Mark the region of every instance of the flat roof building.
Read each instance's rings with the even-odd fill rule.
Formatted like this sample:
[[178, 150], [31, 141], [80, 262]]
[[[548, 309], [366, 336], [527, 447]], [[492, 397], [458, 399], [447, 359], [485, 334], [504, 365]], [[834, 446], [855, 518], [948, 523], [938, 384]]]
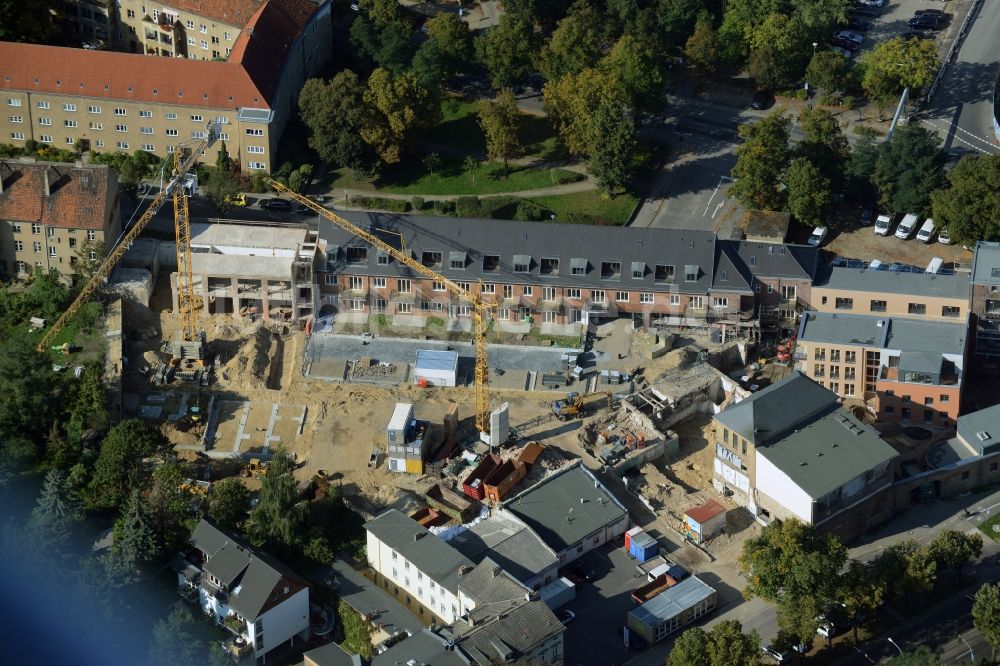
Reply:
[[696, 576], [690, 576], [643, 604], [629, 611], [626, 618], [626, 626], [649, 644], [655, 643], [714, 610], [717, 604], [717, 591]]
[[971, 291], [972, 328], [974, 335], [974, 350], [977, 357], [986, 362], [996, 363], [1000, 355], [1000, 242], [990, 242], [980, 241], [975, 246], [972, 266]]

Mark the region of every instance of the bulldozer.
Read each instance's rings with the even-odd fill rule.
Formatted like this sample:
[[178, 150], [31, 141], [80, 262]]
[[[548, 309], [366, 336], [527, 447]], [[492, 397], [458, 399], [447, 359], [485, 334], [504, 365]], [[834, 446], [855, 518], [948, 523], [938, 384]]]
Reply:
[[269, 465], [267, 461], [262, 462], [259, 458], [251, 458], [244, 470], [243, 476], [251, 478], [261, 478], [267, 476]]
[[553, 415], [563, 421], [567, 421], [571, 419], [583, 416], [583, 397], [577, 392], [567, 392], [565, 400], [557, 400], [552, 403], [551, 407]]

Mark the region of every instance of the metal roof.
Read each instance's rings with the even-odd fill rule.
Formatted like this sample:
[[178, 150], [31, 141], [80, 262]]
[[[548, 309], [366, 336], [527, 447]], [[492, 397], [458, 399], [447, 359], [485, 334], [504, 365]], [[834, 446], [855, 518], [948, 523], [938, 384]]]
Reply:
[[339, 598], [344, 601], [354, 610], [363, 616], [370, 614], [375, 622], [382, 625], [388, 634], [393, 634], [399, 631], [405, 631], [411, 634], [419, 632], [424, 626], [417, 617], [386, 592], [357, 571], [348, 562], [336, 558], [332, 566], [337, 576], [338, 587], [336, 592]]
[[475, 564], [468, 558], [415, 521], [396, 509], [389, 509], [371, 521], [365, 523], [364, 527], [382, 542], [397, 552], [431, 579], [452, 593], [456, 595], [460, 579], [459, 569], [466, 566], [470, 572]]
[[772, 441], [797, 427], [803, 420], [828, 410], [837, 403], [837, 395], [831, 392], [798, 371], [793, 371], [784, 379], [726, 408], [715, 416], [718, 422], [758, 445]]
[[634, 617], [643, 624], [650, 627], [656, 627], [665, 622], [691, 608], [715, 594], [716, 590], [702, 581], [696, 576], [692, 575], [643, 604], [629, 611], [629, 615]]
[[457, 370], [458, 358], [458, 352], [454, 351], [438, 350], [417, 350], [416, 354], [415, 369], [450, 371], [454, 372]]
[[558, 553], [577, 543], [599, 529], [618, 522], [627, 515], [627, 511], [609, 491], [578, 461], [541, 481], [502, 503], [503, 509], [508, 510], [529, 527], [551, 548]]
[[428, 629], [423, 629], [394, 645], [384, 652], [373, 657], [371, 662], [372, 666], [395, 666], [412, 663], [439, 666], [465, 666], [471, 663], [469, 659], [460, 651], [453, 648], [447, 640], [435, 634]]
[[885, 347], [885, 341], [888, 336], [888, 326], [889, 319], [862, 315], [817, 312], [809, 311], [802, 315], [798, 336], [799, 340], [835, 344], [849, 344], [880, 348]]
[[531, 529], [506, 515], [495, 514], [452, 538], [449, 543], [473, 561], [479, 562], [488, 556], [494, 560], [513, 576], [522, 582], [530, 579], [558, 562], [556, 555]]
[[975, 245], [971, 276], [972, 284], [989, 285], [1000, 285], [1000, 242], [990, 242], [980, 241]]
[[942, 354], [964, 355], [967, 330], [967, 322], [957, 323], [936, 322], [917, 319], [892, 318], [889, 325], [889, 337], [885, 344], [885, 348], [912, 351], [934, 352]]
[[921, 373], [941, 374], [942, 358], [941, 353], [929, 352], [901, 351], [899, 359], [899, 370]]
[[846, 409], [839, 407], [820, 417], [799, 423], [792, 433], [764, 447], [757, 448], [757, 454], [765, 458], [781, 471], [797, 486], [815, 501], [869, 471], [895, 458], [898, 453], [869, 427], [862, 424]]
[[814, 287], [853, 291], [887, 293], [937, 297], [967, 300], [969, 295], [970, 283], [968, 274], [963, 273], [947, 274], [938, 273], [881, 271], [862, 268], [838, 267], [831, 267], [821, 270]]
[[725, 513], [726, 509], [717, 501], [712, 499], [707, 502], [685, 512], [686, 515], [699, 524], [703, 524], [710, 520], [721, 513]]
[[962, 440], [981, 454], [995, 453], [1000, 447], [1000, 405], [996, 405], [958, 417], [957, 422], [957, 431]]

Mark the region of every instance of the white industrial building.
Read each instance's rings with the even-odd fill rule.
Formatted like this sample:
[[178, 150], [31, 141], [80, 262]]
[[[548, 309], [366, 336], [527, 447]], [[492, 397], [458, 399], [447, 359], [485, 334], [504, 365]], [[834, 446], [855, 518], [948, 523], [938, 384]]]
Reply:
[[438, 386], [451, 387], [456, 386], [457, 378], [458, 355], [457, 351], [435, 350], [417, 350], [413, 374], [413, 383], [434, 387]]

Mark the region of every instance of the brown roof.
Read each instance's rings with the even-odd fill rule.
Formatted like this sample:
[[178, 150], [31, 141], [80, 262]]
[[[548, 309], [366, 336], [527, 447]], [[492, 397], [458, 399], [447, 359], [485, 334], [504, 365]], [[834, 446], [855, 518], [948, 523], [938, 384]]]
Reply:
[[164, 7], [192, 13], [232, 25], [241, 27], [245, 26], [256, 11], [264, 4], [264, 0], [168, 0], [163, 3]]
[[242, 107], [268, 108], [267, 101], [246, 70], [237, 62], [205, 61], [57, 47], [22, 43], [0, 42], [0, 89], [85, 97], [93, 99], [122, 100], [205, 108], [234, 109]]
[[686, 515], [699, 524], [703, 524], [717, 515], [726, 511], [720, 503], [713, 499], [695, 508], [686, 511]]
[[[0, 194], [0, 219], [18, 222], [39, 223], [50, 226], [68, 228], [103, 229], [113, 215], [117, 197], [117, 177], [109, 167], [100, 165], [77, 166], [69, 164], [41, 162], [0, 161], [0, 175], [3, 190]], [[49, 195], [46, 194], [46, 175], [49, 183]]]

